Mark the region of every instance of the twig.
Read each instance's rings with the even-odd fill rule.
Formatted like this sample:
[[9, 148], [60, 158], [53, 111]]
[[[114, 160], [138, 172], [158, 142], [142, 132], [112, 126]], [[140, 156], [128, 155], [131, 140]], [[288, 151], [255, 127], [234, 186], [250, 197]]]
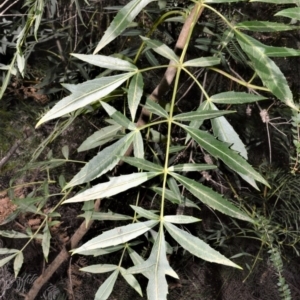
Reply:
[[10, 149], [6, 155], [1, 159], [0, 164], [0, 169], [7, 163], [10, 158], [20, 145], [22, 141], [23, 140], [17, 140], [14, 144]]
[[[34, 300], [42, 287], [51, 277], [54, 273], [61, 265], [65, 261], [69, 258], [70, 254], [66, 249], [66, 247], [64, 247], [54, 260], [47, 268], [44, 273], [41, 274], [34, 282], [31, 288], [25, 297], [25, 300]], [[83, 237], [88, 231], [93, 223], [93, 220], [88, 223], [87, 225], [85, 220], [82, 223], [73, 235], [69, 243], [71, 249], [76, 248], [78, 244]], [[94, 206], [94, 211], [99, 211], [101, 200], [97, 199]]]
[[[12, 3], [5, 9], [1, 12], [0, 11], [0, 16], [4, 15], [5, 12], [20, 0], [17, 0]], [[0, 5], [0, 7], [1, 9], [3, 5], [4, 6], [9, 0], [6, 0], [5, 2]]]

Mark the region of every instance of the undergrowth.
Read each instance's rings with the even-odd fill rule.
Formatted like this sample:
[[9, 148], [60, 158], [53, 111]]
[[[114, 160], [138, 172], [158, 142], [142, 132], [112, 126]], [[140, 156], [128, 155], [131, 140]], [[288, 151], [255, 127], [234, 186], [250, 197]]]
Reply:
[[[291, 48], [271, 46], [261, 42], [252, 33], [274, 33], [299, 29], [296, 25], [299, 7], [283, 8], [274, 15], [287, 17], [287, 23], [250, 20], [234, 20], [222, 13], [217, 3], [233, 2], [220, 0], [196, 1], [173, 6], [163, 1], [133, 0], [124, 6], [106, 7], [107, 11], [117, 10], [116, 14], [98, 43], [92, 41], [94, 52], [90, 55], [90, 45], [72, 54], [68, 64], [63, 52], [59, 54], [64, 65], [80, 66], [81, 73], [86, 81], [78, 84], [69, 72], [70, 82], [62, 84], [68, 95], [49, 107], [36, 126], [58, 118], [65, 117], [62, 123], [58, 123], [52, 133], [36, 150], [31, 163], [23, 171], [38, 169], [48, 176], [39, 186], [33, 181], [34, 188], [22, 199], [15, 196], [13, 187], [9, 194], [17, 208], [3, 223], [12, 222], [21, 213], [30, 213], [38, 216], [37, 226], [29, 226], [19, 231], [0, 230], [1, 236], [28, 240], [21, 249], [1, 248], [0, 255], [7, 255], [0, 260], [0, 267], [13, 260], [15, 276], [19, 274], [24, 259], [23, 250], [34, 240], [40, 241], [45, 261], [48, 262], [53, 229], [60, 224], [61, 215], [56, 211], [63, 204], [83, 203], [81, 217], [85, 220], [71, 238], [66, 242], [60, 255], [63, 262], [70, 254], [97, 256], [108, 254], [120, 255], [117, 264], [96, 264], [83, 267], [82, 272], [110, 274], [96, 292], [95, 299], [108, 299], [119, 275], [142, 297], [144, 290], [134, 275], [141, 274], [148, 278], [147, 299], [166, 299], [168, 292], [167, 275], [179, 280], [178, 275], [169, 263], [168, 257], [175, 249], [182, 249], [206, 261], [239, 269], [243, 268], [216, 250], [205, 241], [189, 231], [188, 225], [202, 221], [192, 214], [185, 214], [185, 207], [199, 210], [204, 206], [231, 219], [246, 237], [256, 234], [261, 242], [261, 247], [267, 249], [277, 274], [279, 291], [282, 299], [291, 299], [291, 293], [283, 275], [282, 243], [278, 238], [284, 231], [275, 224], [280, 221], [275, 207], [269, 214], [262, 208], [257, 209], [245, 202], [240, 187], [245, 186], [257, 190], [274, 191], [271, 198], [279, 192], [260, 173], [247, 162], [248, 154], [246, 147], [229, 120], [240, 106], [254, 104], [272, 97], [290, 109], [294, 116], [292, 121], [295, 152], [291, 169], [294, 174], [298, 173], [299, 157], [299, 110], [285, 77], [271, 57], [299, 56], [300, 51]], [[76, 118], [99, 113], [106, 115], [106, 124], [83, 141], [78, 152], [97, 150], [97, 154], [85, 163], [71, 160], [68, 146], [62, 147], [63, 159], [57, 158], [50, 151], [45, 161], [36, 161], [47, 145], [56, 137], [64, 132]], [[3, 96], [12, 75], [18, 72], [24, 76], [28, 53], [32, 51], [34, 45], [25, 43], [30, 35], [38, 39], [43, 13], [44, 1], [25, 1], [28, 8], [28, 18], [16, 41], [16, 51], [3, 81], [0, 96]], [[118, 222], [116, 227], [105, 231], [79, 246], [80, 241], [93, 222], [105, 221]], [[53, 179], [52, 168], [65, 164], [84, 163], [80, 171], [69, 180], [62, 174]], [[34, 299], [40, 288], [51, 275], [53, 262], [27, 293], [26, 299]], [[179, 90], [183, 79], [192, 81], [190, 86], [199, 106], [188, 110], [191, 93], [187, 96]], [[105, 199], [116, 199], [118, 206], [127, 205], [126, 212], [101, 210]], [[271, 124], [267, 109], [260, 109], [263, 123]], [[248, 75], [241, 74], [232, 67], [233, 63], [247, 68]], [[124, 36], [129, 37], [118, 52], [114, 43]], [[296, 250], [297, 241], [291, 229], [287, 237]], [[60, 193], [51, 193], [51, 185], [58, 181]], [[49, 208], [47, 202], [54, 196], [61, 200]], [[146, 240], [150, 246], [146, 254], [139, 246]], [[75, 1], [81, 23], [85, 23], [79, 4]], [[128, 267], [124, 262], [126, 255], [132, 259], [132, 266]], [[226, 83], [213, 90], [216, 79]], [[155, 84], [154, 77], [163, 74], [161, 80]], [[129, 201], [125, 201], [128, 189], [132, 191]], [[85, 73], [90, 64], [94, 66], [93, 72]], [[271, 7], [280, 1], [267, 1]], [[167, 42], [174, 39], [174, 50]], [[268, 159], [272, 160], [271, 143]], [[249, 225], [247, 230], [243, 229], [245, 222]]]

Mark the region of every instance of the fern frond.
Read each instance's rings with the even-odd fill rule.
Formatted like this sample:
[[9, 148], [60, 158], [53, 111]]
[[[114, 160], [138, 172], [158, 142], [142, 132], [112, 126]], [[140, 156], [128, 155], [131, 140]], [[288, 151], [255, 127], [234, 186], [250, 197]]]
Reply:
[[281, 299], [286, 300], [291, 300], [291, 292], [289, 286], [285, 281], [285, 279], [282, 273], [283, 273], [283, 262], [281, 256], [280, 250], [276, 247], [272, 247], [268, 252], [270, 255], [270, 261], [271, 259], [273, 265], [277, 271], [278, 281], [277, 286], [278, 284], [278, 291], [279, 289]]

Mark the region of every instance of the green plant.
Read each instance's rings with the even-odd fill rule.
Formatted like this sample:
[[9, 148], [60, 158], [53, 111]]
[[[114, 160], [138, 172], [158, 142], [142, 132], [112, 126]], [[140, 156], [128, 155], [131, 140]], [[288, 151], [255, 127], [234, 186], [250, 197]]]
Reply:
[[[84, 267], [82, 271], [94, 273], [113, 272], [97, 291], [95, 299], [108, 299], [119, 274], [142, 296], [142, 289], [133, 274], [141, 273], [148, 278], [147, 297], [151, 299], [166, 299], [168, 292], [167, 275], [178, 278], [167, 259], [167, 253], [173, 250], [166, 238], [166, 232], [184, 249], [204, 260], [233, 267], [241, 268], [204, 242], [184, 229], [185, 224], [199, 222], [200, 218], [179, 214], [167, 214], [167, 200], [176, 206], [198, 207], [195, 201], [199, 200], [212, 209], [234, 218], [256, 224], [260, 222], [250, 214], [242, 200], [238, 203], [228, 200], [216, 191], [191, 178], [191, 174], [217, 169], [211, 158], [224, 164], [251, 186], [258, 189], [256, 181], [268, 186], [267, 182], [247, 161], [247, 150], [235, 130], [224, 116], [235, 111], [216, 107], [233, 106], [264, 100], [269, 92], [297, 113], [298, 105], [294, 103], [293, 97], [285, 77], [270, 57], [297, 56], [300, 51], [282, 47], [267, 46], [242, 31], [273, 32], [297, 29], [295, 25], [263, 21], [246, 21], [234, 24], [209, 3], [233, 2], [217, 0], [196, 1], [184, 11], [171, 9], [159, 11], [158, 17], [145, 35], [141, 36], [138, 50], [106, 56], [96, 54], [121, 35], [141, 12], [147, 12], [146, 6], [151, 4], [152, 0], [133, 0], [119, 11], [97, 46], [93, 55], [71, 54], [74, 58], [107, 70], [97, 77], [80, 84], [64, 84], [71, 94], [62, 99], [42, 117], [37, 126], [47, 121], [78, 111], [88, 113], [87, 106], [95, 103], [103, 109], [109, 117], [107, 127], [102, 128], [84, 141], [77, 151], [85, 151], [98, 147], [104, 147], [68, 183], [63, 186], [64, 203], [84, 202], [82, 215], [87, 223], [92, 220], [125, 220], [126, 224], [107, 231], [92, 239], [76, 249], [72, 253], [95, 256], [121, 251], [119, 264], [103, 264]], [[210, 11], [226, 24], [226, 30], [214, 55], [186, 59], [188, 48], [192, 44], [198, 21], [203, 15], [204, 10]], [[93, 212], [94, 200], [113, 197], [136, 187], [157, 193], [155, 209], [148, 209], [141, 204], [141, 195], [137, 188], [131, 216], [109, 212]], [[239, 91], [225, 90], [212, 96], [191, 70], [196, 68], [202, 68], [209, 72], [217, 73], [248, 89], [248, 93]], [[176, 103], [179, 85], [183, 75], [188, 76], [198, 88], [203, 100], [195, 111], [179, 112]], [[247, 81], [237, 74], [224, 71], [221, 64], [224, 60], [224, 52], [231, 41], [242, 54], [253, 73]], [[177, 15], [176, 22], [180, 21], [184, 24], [179, 34], [174, 51], [163, 42], [151, 38], [165, 21], [172, 22]], [[43, 213], [42, 236], [37, 232], [34, 236], [29, 232], [26, 236], [42, 239], [43, 254], [47, 260], [50, 244], [50, 228], [53, 224], [52, 218], [59, 217], [53, 208], [49, 214]], [[167, 69], [161, 81], [148, 97], [145, 92], [146, 74], [161, 68]], [[128, 164], [136, 169], [123, 175], [110, 177], [109, 180], [90, 187], [90, 182], [107, 174], [120, 164]], [[150, 255], [145, 259], [132, 248], [140, 242], [137, 238], [148, 233], [149, 240], [153, 242]], [[14, 257], [16, 275], [22, 263], [22, 251], [5, 249], [12, 255], [0, 261], [2, 265]], [[195, 148], [201, 159], [195, 162], [187, 159], [178, 164], [180, 157], [177, 153], [191, 152]], [[65, 201], [73, 188], [87, 184], [83, 191]], [[122, 265], [126, 251], [135, 265], [127, 269]], [[288, 12], [284, 10], [276, 14], [291, 17], [299, 8], [292, 8]], [[154, 66], [139, 66], [139, 61], [144, 55]], [[163, 101], [167, 90], [171, 90], [171, 95], [164, 107]], [[177, 140], [172, 138], [173, 131], [181, 132], [181, 138]], [[38, 202], [39, 211], [46, 203]], [[265, 2], [277, 4], [277, 0]], [[194, 196], [191, 200], [186, 191]], [[162, 8], [164, 1], [158, 1]], [[204, 26], [204, 31], [208, 33], [208, 28]], [[170, 64], [163, 64], [168, 59]], [[163, 125], [165, 130], [159, 130]], [[32, 209], [37, 213], [33, 204]]]

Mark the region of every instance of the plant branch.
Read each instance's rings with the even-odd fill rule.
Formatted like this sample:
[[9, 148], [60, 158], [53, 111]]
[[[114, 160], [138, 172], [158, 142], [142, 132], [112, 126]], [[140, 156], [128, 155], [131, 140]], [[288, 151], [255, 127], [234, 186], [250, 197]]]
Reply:
[[[149, 97], [152, 101], [159, 102], [160, 97], [164, 95], [167, 92], [171, 85], [177, 72], [177, 67], [174, 66], [175, 62], [171, 60], [167, 69], [163, 77], [160, 82], [153, 91]], [[198, 9], [198, 5], [195, 5], [193, 9], [188, 17], [185, 22], [179, 36], [174, 49], [175, 53], [178, 54], [183, 50], [187, 42], [189, 34], [189, 30], [196, 17], [196, 23], [200, 16], [204, 8], [203, 6], [199, 11]], [[145, 123], [144, 117], [150, 114], [147, 109], [143, 108], [137, 123], [137, 127], [142, 127]], [[196, 16], [194, 15], [199, 14]]]
[[[150, 100], [157, 102], [159, 102], [159, 100], [169, 89], [174, 79], [177, 72], [177, 67], [174, 66], [175, 62], [171, 60], [165, 73], [160, 82], [153, 91], [149, 97]], [[174, 50], [176, 54], [180, 54], [180, 53], [184, 48], [187, 42], [189, 35], [189, 30], [193, 23], [193, 22], [197, 22], [203, 11], [204, 7], [198, 9], [198, 5], [196, 4], [188, 17], [185, 22], [183, 26], [175, 46]], [[138, 128], [142, 127], [146, 124], [145, 117], [149, 117], [150, 113], [147, 109], [143, 107], [142, 111], [136, 124]], [[133, 146], [131, 145], [125, 154], [125, 156], [130, 156], [133, 150]], [[118, 164], [122, 164], [121, 160]]]
[[0, 160], [0, 169], [7, 163], [10, 158], [20, 145], [22, 141], [23, 140], [18, 139], [14, 144], [9, 150], [5, 156]]

